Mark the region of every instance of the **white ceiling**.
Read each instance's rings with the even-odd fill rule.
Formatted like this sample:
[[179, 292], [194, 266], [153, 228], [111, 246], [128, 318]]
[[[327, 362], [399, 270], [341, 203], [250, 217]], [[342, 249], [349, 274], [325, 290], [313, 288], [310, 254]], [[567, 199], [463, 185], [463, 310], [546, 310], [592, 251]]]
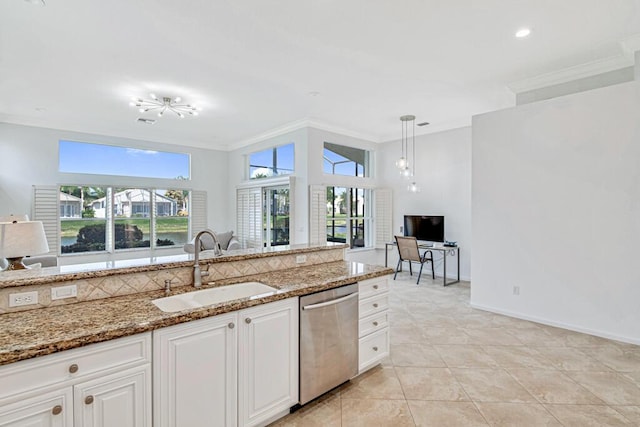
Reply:
[[[625, 40], [640, 33], [640, 0], [181, 0], [46, 0], [45, 8], [22, 0], [1, 0], [0, 5], [0, 121], [219, 149], [233, 149], [277, 129], [310, 123], [380, 142], [400, 138], [400, 115], [412, 114], [433, 124], [418, 132], [436, 131], [469, 124], [472, 115], [513, 105], [514, 95], [506, 88], [509, 84], [563, 69], [622, 56]], [[132, 96], [147, 97], [150, 91], [160, 96], [179, 96], [204, 108], [200, 116], [181, 119], [166, 115], [153, 126], [134, 122], [141, 114], [128, 104]], [[534, 29], [529, 39], [515, 39], [514, 32], [525, 25]]]

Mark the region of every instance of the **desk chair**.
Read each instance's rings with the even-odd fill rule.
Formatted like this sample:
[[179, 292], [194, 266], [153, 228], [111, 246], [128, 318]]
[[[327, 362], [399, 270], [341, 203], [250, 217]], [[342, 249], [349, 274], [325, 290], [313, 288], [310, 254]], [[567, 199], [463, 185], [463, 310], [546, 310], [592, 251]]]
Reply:
[[431, 262], [432, 278], [435, 279], [433, 256], [432, 251], [427, 250], [420, 256], [417, 240], [415, 237], [395, 236], [399, 254], [399, 259], [394, 276], [395, 281], [398, 271], [401, 271], [403, 261], [409, 262], [410, 275], [412, 275], [412, 263], [416, 262], [421, 264], [416, 284], [419, 284], [420, 279], [424, 263]]

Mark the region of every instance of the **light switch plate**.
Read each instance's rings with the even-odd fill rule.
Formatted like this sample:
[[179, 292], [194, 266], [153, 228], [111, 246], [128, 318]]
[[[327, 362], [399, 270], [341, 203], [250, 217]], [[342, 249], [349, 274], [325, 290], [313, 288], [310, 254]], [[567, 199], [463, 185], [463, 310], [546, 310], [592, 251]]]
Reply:
[[296, 258], [296, 263], [300, 264], [301, 263], [305, 263], [307, 260], [307, 256], [305, 255], [297, 255]]
[[64, 286], [51, 288], [51, 299], [56, 300], [68, 298], [72, 298], [77, 296], [77, 285], [67, 285], [69, 286]]

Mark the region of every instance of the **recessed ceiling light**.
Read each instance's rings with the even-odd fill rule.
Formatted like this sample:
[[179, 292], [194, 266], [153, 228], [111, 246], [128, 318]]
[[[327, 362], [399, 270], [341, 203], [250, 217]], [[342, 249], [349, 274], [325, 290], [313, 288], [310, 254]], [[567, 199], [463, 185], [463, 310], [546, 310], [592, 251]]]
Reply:
[[527, 28], [520, 28], [515, 34], [516, 37], [519, 38], [524, 38], [530, 35], [531, 33], [531, 29]]
[[428, 122], [421, 122], [423, 123], [418, 123], [417, 126], [425, 126], [431, 124]]
[[312, 92], [308, 92], [308, 95], [312, 97], [316, 97], [320, 95], [320, 92], [316, 91], [310, 91]]

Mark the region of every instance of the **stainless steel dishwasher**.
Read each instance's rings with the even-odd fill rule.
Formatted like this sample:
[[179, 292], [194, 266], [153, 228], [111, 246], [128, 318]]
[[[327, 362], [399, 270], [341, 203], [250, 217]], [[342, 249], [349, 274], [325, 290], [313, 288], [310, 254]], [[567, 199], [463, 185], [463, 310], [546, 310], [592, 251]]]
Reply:
[[353, 284], [300, 297], [300, 405], [306, 403], [357, 375], [358, 367], [358, 284]]

